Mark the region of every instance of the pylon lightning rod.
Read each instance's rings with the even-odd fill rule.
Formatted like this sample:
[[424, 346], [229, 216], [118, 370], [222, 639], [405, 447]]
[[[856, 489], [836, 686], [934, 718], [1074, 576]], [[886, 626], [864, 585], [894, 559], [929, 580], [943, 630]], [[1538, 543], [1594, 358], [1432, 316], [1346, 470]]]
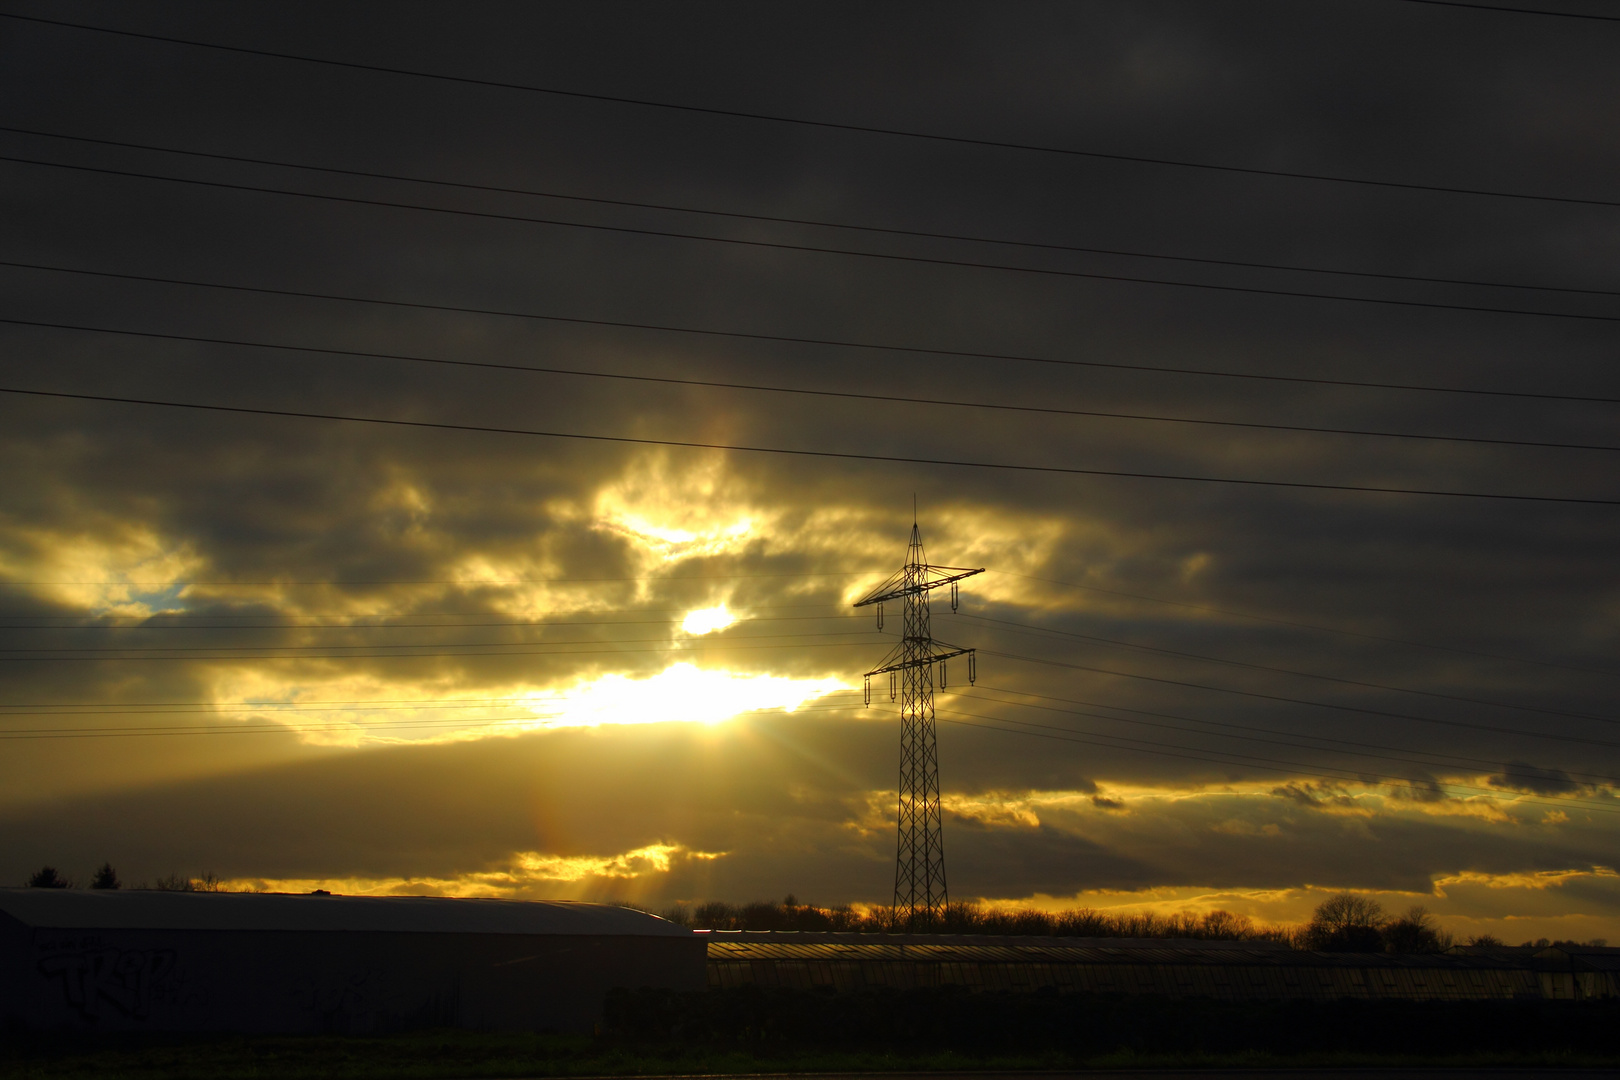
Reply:
[[946, 686], [946, 660], [965, 655], [970, 684], [976, 679], [976, 651], [936, 641], [931, 635], [930, 595], [934, 589], [949, 585], [952, 611], [958, 609], [960, 581], [985, 571], [981, 568], [938, 566], [927, 563], [918, 527], [914, 520], [904, 566], [856, 603], [856, 607], [876, 605], [879, 629], [883, 628], [884, 602], [899, 601], [902, 609], [902, 630], [898, 644], [882, 662], [866, 674], [867, 700], [870, 704], [870, 677], [888, 673], [891, 699], [900, 701], [900, 761], [897, 790], [897, 850], [892, 913], [910, 929], [940, 924], [949, 902], [944, 860], [934, 698], [936, 666], [940, 689]]

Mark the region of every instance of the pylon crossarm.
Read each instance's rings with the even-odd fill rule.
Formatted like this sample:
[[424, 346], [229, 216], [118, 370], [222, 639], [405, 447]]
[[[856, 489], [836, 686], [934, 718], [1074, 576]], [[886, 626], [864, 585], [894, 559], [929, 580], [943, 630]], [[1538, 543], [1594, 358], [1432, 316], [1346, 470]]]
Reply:
[[956, 648], [948, 651], [936, 652], [924, 657], [889, 662], [866, 673], [867, 677], [906, 669], [923, 667], [955, 657], [973, 654], [976, 650], [969, 648]]
[[[852, 606], [859, 607], [872, 605], [895, 599], [919, 594], [984, 572], [984, 568], [969, 568], [934, 566], [924, 566], [915, 569], [925, 580], [906, 582], [906, 570], [893, 575]], [[941, 574], [937, 578], [930, 576], [936, 573]]]

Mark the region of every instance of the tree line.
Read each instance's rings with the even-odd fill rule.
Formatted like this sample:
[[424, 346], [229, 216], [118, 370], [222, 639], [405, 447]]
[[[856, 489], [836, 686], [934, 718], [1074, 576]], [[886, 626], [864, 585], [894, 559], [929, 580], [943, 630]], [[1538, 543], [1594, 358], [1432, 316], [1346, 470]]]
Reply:
[[[87, 887], [94, 890], [116, 890], [120, 889], [191, 892], [227, 892], [223, 881], [212, 872], [207, 872], [196, 878], [176, 873], [161, 877], [150, 883], [143, 881], [126, 886], [110, 862], [106, 862], [94, 872], [88, 882]], [[77, 883], [71, 878], [62, 874], [53, 866], [45, 865], [28, 878], [24, 885], [33, 888], [64, 889], [77, 887]]]
[[[889, 908], [826, 907], [801, 902], [791, 893], [780, 902], [764, 901], [736, 904], [719, 901], [675, 905], [657, 915], [689, 929], [865, 933], [941, 933], [946, 934], [1096, 938], [1105, 937], [1278, 942], [1297, 949], [1346, 952], [1440, 953], [1460, 943], [1424, 907], [1414, 906], [1401, 915], [1390, 915], [1374, 898], [1344, 891], [1324, 899], [1304, 924], [1265, 924], [1231, 911], [1186, 912], [1113, 912], [1087, 908], [1051, 911], [1029, 908], [990, 907], [975, 903], [949, 904], [940, 917], [919, 922]], [[197, 877], [174, 874], [128, 888], [186, 892], [227, 892], [222, 880], [210, 872]], [[37, 888], [72, 888], [76, 884], [52, 866], [43, 866], [25, 884]], [[89, 889], [125, 888], [112, 864], [105, 863], [89, 878]], [[1604, 938], [1584, 942], [1543, 939], [1523, 942], [1521, 947], [1606, 946]], [[1478, 948], [1504, 948], [1504, 942], [1491, 935], [1476, 935], [1461, 943]]]
[[[1440, 953], [1459, 943], [1424, 907], [1414, 906], [1401, 915], [1391, 915], [1373, 898], [1346, 891], [1326, 898], [1304, 924], [1266, 924], [1231, 911], [1186, 912], [1112, 912], [1089, 908], [1050, 911], [1028, 908], [989, 907], [973, 903], [951, 904], [934, 920], [912, 921], [888, 908], [823, 907], [800, 902], [791, 894], [780, 902], [679, 904], [660, 913], [667, 920], [692, 929], [872, 933], [918, 932], [947, 934], [1146, 938], [1278, 942], [1297, 949], [1348, 952]], [[1476, 935], [1460, 943], [1485, 949], [1505, 947], [1503, 941], [1491, 935]], [[1523, 942], [1523, 948], [1556, 945], [1604, 946], [1603, 938], [1583, 942], [1542, 940]]]

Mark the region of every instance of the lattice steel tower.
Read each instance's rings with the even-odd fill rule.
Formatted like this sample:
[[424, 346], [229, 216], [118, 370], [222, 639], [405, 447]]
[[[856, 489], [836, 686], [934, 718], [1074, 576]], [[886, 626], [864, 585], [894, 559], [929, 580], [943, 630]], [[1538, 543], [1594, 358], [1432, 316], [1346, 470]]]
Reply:
[[952, 610], [958, 609], [958, 582], [984, 570], [928, 564], [915, 520], [904, 567], [856, 603], [856, 607], [877, 605], [877, 628], [883, 629], [885, 601], [903, 601], [902, 639], [883, 661], [865, 675], [865, 703], [871, 704], [871, 679], [875, 675], [889, 674], [891, 702], [898, 696], [901, 706], [901, 752], [898, 792], [898, 846], [893, 901], [894, 914], [909, 926], [936, 924], [943, 916], [948, 900], [944, 859], [934, 704], [935, 670], [942, 688], [946, 687], [946, 664], [949, 659], [966, 656], [969, 683], [976, 679], [975, 651], [933, 640], [930, 625], [930, 592], [949, 584]]

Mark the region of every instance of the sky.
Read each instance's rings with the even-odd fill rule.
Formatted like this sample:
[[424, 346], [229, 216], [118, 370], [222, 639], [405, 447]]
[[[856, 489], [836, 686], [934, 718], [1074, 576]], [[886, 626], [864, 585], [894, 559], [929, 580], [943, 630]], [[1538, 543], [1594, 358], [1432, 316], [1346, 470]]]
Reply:
[[1459, 937], [1620, 939], [1620, 429], [1620, 191], [1620, 22], [1388, 0], [931, 4], [115, 4], [21, 0], [0, 19], [0, 881], [18, 882], [47, 862], [83, 883], [106, 860], [129, 882], [209, 872], [241, 888], [673, 902], [770, 899], [884, 905], [892, 892], [900, 721], [882, 686], [866, 708], [861, 680], [896, 640], [853, 601], [901, 565], [914, 515], [932, 562], [985, 569], [932, 614], [937, 637], [978, 651], [974, 685], [956, 667], [936, 702], [950, 899], [1302, 919], [1326, 894], [1356, 889], [1397, 911], [1421, 903]]

